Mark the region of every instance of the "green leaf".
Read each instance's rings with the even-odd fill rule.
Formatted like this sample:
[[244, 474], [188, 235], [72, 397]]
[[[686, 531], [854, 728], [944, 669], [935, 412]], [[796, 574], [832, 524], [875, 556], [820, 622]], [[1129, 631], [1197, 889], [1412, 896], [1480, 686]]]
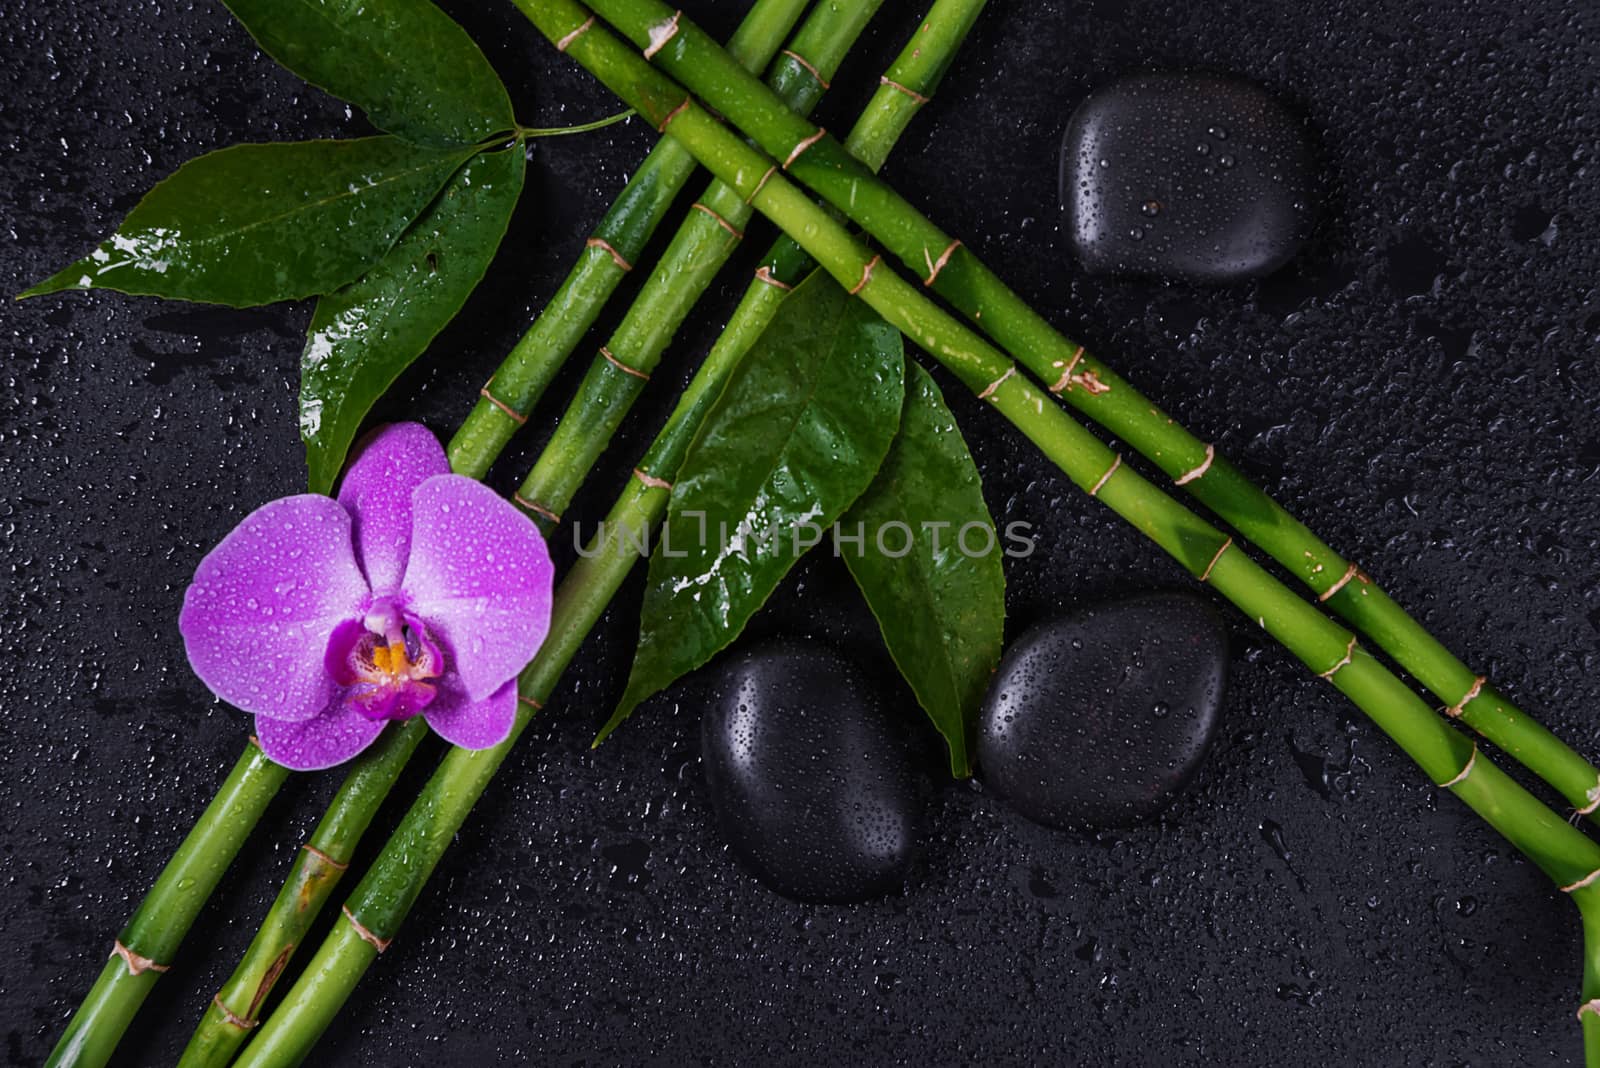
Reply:
[[508, 149], [475, 157], [450, 180], [440, 197], [383, 259], [358, 281], [319, 300], [311, 323], [302, 361], [300, 417], [312, 492], [330, 492], [361, 423], [380, 396], [456, 314], [485, 273], [505, 233], [524, 181], [525, 151], [516, 144]]
[[931, 376], [914, 364], [908, 370], [907, 394], [898, 434], [874, 482], [847, 513], [841, 525], [847, 533], [864, 532], [860, 544], [844, 542], [844, 559], [875, 617], [893, 660], [948, 745], [952, 773], [959, 778], [971, 775], [970, 744], [977, 713], [1002, 652], [1004, 617], [1003, 551], [981, 491], [980, 476], [953, 417]]
[[428, 0], [223, 0], [266, 54], [306, 81], [361, 108], [377, 127], [422, 145], [473, 144], [515, 126], [512, 105], [503, 84], [469, 34]]
[[236, 306], [252, 306], [327, 293], [353, 281], [381, 258], [474, 150], [425, 150], [395, 137], [383, 136], [356, 140], [236, 145], [191, 160], [145, 195], [112, 237], [88, 256], [21, 294], [25, 297], [72, 289], [99, 289]]
[[789, 295], [735, 372], [684, 459], [650, 567], [642, 613], [640, 643], [623, 699], [600, 735], [610, 734], [640, 701], [706, 661], [735, 639], [815, 537], [820, 538], [870, 483], [889, 448], [900, 418], [904, 365], [901, 335], [820, 271]]

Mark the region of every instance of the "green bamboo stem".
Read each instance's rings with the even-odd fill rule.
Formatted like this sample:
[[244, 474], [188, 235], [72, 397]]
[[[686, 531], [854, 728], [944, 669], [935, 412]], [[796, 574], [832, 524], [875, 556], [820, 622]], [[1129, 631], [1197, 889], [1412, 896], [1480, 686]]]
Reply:
[[553, 605], [550, 634], [535, 660], [519, 680], [520, 712], [509, 739], [494, 748], [477, 751], [452, 748], [345, 906], [344, 914], [279, 1005], [245, 1047], [237, 1063], [240, 1067], [301, 1064], [338, 1012], [365, 971], [386, 947], [470, 808], [542, 703], [636, 560], [635, 538], [663, 513], [670, 490], [633, 479], [601, 528], [606, 541], [590, 545], [562, 582]]
[[1445, 714], [1461, 720], [1548, 783], [1577, 811], [1600, 823], [1600, 769], [1520, 710], [1458, 659], [1351, 562], [1343, 558], [1221, 456], [1084, 349], [1055, 330], [965, 246], [931, 222], [815, 125], [776, 106], [761, 85], [726, 62], [715, 42], [659, 0], [594, 0], [591, 6], [641, 46], [655, 33], [672, 35], [653, 51], [651, 62], [671, 74], [756, 141], [793, 176], [865, 228], [912, 271], [1063, 398], [1123, 440], [1308, 587], [1445, 703]]
[[[347, 920], [332, 933], [239, 1062], [244, 1066], [300, 1063], [332, 1021], [357, 982], [396, 933], [452, 839], [535, 712], [548, 699], [564, 671], [638, 559], [651, 531], [657, 527], [670, 500], [670, 482], [701, 423], [739, 361], [770, 321], [784, 294], [815, 266], [795, 241], [783, 236], [773, 246], [724, 331], [679, 400], [670, 419], [556, 595], [550, 637], [518, 682], [522, 703], [512, 735], [496, 749], [480, 752], [452, 749], [345, 907]], [[937, 0], [924, 24], [938, 35], [914, 38], [885, 76], [926, 100], [934, 91], [985, 0]], [[876, 94], [854, 129], [848, 143], [870, 167], [878, 169], [921, 105], [906, 107], [902, 91]]]
[[[512, 499], [547, 533], [553, 528], [644, 388], [681, 324], [740, 243], [753, 210], [729, 187], [714, 178], [692, 208], [624, 319], [597, 353], [578, 391], [559, 420], [552, 437]], [[768, 78], [775, 98], [804, 115], [814, 109], [848, 51], [883, 0], [837, 1], [819, 5], [774, 66]]]
[[358, 758], [307, 842], [298, 852], [287, 879], [236, 970], [211, 1001], [181, 1057], [180, 1068], [227, 1065], [255, 1025], [263, 1003], [348, 866], [358, 842], [427, 731], [426, 723], [419, 717], [386, 731], [377, 743]]
[[1575, 893], [1583, 920], [1584, 952], [1581, 1004], [1577, 1012], [1583, 1036], [1587, 1068], [1600, 1067], [1600, 906], [1594, 902], [1600, 895], [1600, 888], [1592, 885]]
[[[540, 314], [480, 392], [480, 397], [449, 444], [457, 472], [481, 479], [518, 430], [627, 273], [631, 270], [695, 168], [692, 158], [678, 146], [663, 138], [649, 153], [588, 239], [573, 269]], [[728, 42], [727, 54], [755, 71], [770, 64], [810, 0], [759, 0], [747, 14]]]
[[[1147, 535], [1199, 580], [1211, 586], [1246, 613], [1311, 670], [1345, 694], [1441, 788], [1450, 790], [1575, 899], [1590, 933], [1600, 910], [1600, 847], [1498, 769], [1472, 743], [1440, 718], [1386, 667], [1358, 646], [1355, 636], [1289, 590], [1221, 532], [1137, 472], [1021, 374], [1011, 360], [928, 300], [783, 177], [763, 177], [762, 158], [686, 95], [611, 35], [592, 28], [568, 53], [647, 117], [673, 117], [666, 131], [691, 150], [705, 167], [748, 195], [755, 207], [801, 243], [832, 275], [943, 364], [1031, 439], [1075, 484]], [[573, 0], [524, 0], [523, 9], [547, 37], [558, 39], [590, 14]], [[1586, 1048], [1593, 1064], [1600, 1050], [1589, 1038], [1591, 1013], [1585, 1015]], [[1594, 982], [1586, 966], [1585, 997]]]
[[[227, 1064], [257, 1024], [259, 1011], [306, 933], [333, 892], [360, 839], [427, 730], [419, 719], [387, 733], [352, 771], [334, 797], [311, 839], [296, 858], [287, 880], [235, 972], [207, 1008], [183, 1056], [181, 1068], [205, 1068]], [[551, 376], [587, 326], [572, 332], [576, 321], [569, 313], [582, 304], [589, 322], [624, 273], [607, 250], [599, 250], [611, 265], [609, 285], [605, 271], [594, 272], [596, 246], [592, 241], [567, 281], [571, 287], [557, 315], [544, 314], [496, 374], [520, 383], [533, 380], [527, 375]], [[813, 50], [835, 69], [877, 5], [876, 1], [818, 7], [776, 65], [775, 84], [813, 102], [822, 89], [810, 89], [794, 72], [815, 78], [798, 58]], [[674, 178], [676, 160], [685, 179], [695, 164], [679, 149], [672, 153], [652, 152], [628, 189], [650, 188], [656, 196], [640, 199], [625, 191], [597, 232], [613, 236], [637, 256], [632, 240], [641, 248], [683, 182]], [[764, 0], [750, 12], [734, 38], [741, 54], [754, 64], [770, 61], [805, 5], [794, 0]], [[483, 432], [486, 426], [514, 430], [518, 423], [486, 394], [477, 405], [499, 415], [470, 432], [467, 425], [453, 438], [448, 451], [453, 471], [470, 475], [486, 470], [505, 443], [504, 437]], [[586, 467], [571, 481], [573, 491], [586, 473]], [[688, 304], [705, 288], [703, 283], [690, 294]], [[687, 280], [673, 283], [673, 289], [691, 284]]]
[[[114, 955], [91, 987], [47, 1063], [52, 1068], [95, 1068], [106, 1063], [159, 975], [165, 971], [203, 903], [289, 772], [267, 760], [252, 743], [122, 934], [119, 944], [159, 966], [140, 969]], [[665, 138], [652, 151], [594, 233], [585, 252], [549, 307], [508, 356], [496, 394], [487, 390], [450, 445], [454, 470], [482, 478], [543, 390], [616, 287], [632, 258], [639, 254], [694, 169], [693, 157]], [[307, 927], [338, 879], [310, 864], [304, 851], [289, 875], [290, 883], [313, 888], [312, 900], [291, 914], [283, 891], [262, 932], [274, 931], [272, 939], [259, 937], [205, 1018], [185, 1057], [188, 1064], [225, 1063], [224, 1050], [244, 1031], [230, 1024], [218, 1005], [249, 1004], [269, 991], [278, 955], [300, 937], [295, 927]], [[758, 68], [769, 62], [806, 7], [807, 0], [758, 0], [729, 42], [730, 51]], [[323, 822], [365, 826], [386, 788], [357, 768], [342, 786]], [[393, 730], [365, 760], [387, 768], [384, 756], [405, 747], [406, 734]], [[251, 982], [258, 984], [255, 993], [244, 994]]]
[[[189, 1068], [226, 1063], [256, 1024], [258, 1010], [285, 967], [294, 948], [332, 892], [362, 832], [403, 767], [421, 734], [405, 733], [410, 742], [396, 760], [384, 762], [388, 776], [353, 775], [335, 797], [321, 827], [299, 859], [243, 962], [203, 1017], [182, 1062]], [[879, 2], [872, 1], [818, 7], [775, 66], [774, 83], [802, 106], [812, 106]], [[726, 256], [706, 255], [703, 229], [684, 238], [701, 215], [693, 215], [625, 322], [659, 323], [664, 314], [686, 315]], [[566, 496], [551, 496], [565, 505], [621, 418], [619, 410], [613, 420], [597, 425], [569, 417], [551, 447], [565, 449], [563, 490]], [[482, 462], [485, 441], [497, 453], [495, 440], [459, 433], [451, 448], [452, 467], [465, 474]], [[716, 186], [702, 204], [721, 206]], [[501, 408], [484, 398], [479, 405], [505, 415]], [[658, 341], [662, 348], [670, 337], [670, 328]]]
[[289, 773], [266, 758], [253, 739], [119, 936], [112, 955], [45, 1064], [53, 1066], [105, 1065], [159, 976], [173, 964], [178, 946], [216, 885]]

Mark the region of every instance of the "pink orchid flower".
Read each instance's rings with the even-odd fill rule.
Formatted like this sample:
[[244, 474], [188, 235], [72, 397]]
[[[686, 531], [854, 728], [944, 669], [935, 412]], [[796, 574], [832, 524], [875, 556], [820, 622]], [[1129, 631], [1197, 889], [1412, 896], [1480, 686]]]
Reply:
[[475, 480], [450, 473], [443, 448], [425, 427], [408, 422], [385, 427], [358, 449], [335, 499], [306, 493], [273, 501], [252, 512], [202, 560], [185, 597], [179, 623], [192, 668], [217, 696], [256, 717], [256, 734], [267, 757], [297, 771], [341, 764], [371, 745], [389, 722], [422, 715], [434, 731], [453, 744], [476, 750], [496, 745], [509, 735], [517, 709], [516, 676], [536, 653], [549, 628], [553, 567], [538, 529], [509, 503]]

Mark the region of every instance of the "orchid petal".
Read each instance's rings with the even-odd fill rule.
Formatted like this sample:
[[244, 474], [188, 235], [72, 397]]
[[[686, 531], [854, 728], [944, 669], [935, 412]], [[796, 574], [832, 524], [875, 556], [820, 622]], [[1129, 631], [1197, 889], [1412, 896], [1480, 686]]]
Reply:
[[380, 428], [359, 445], [340, 486], [338, 500], [352, 515], [357, 558], [373, 591], [381, 595], [397, 591], [409, 554], [412, 524], [412, 495], [417, 486], [428, 477], [448, 473], [449, 467], [444, 448], [427, 428], [417, 423], [399, 423]]
[[259, 716], [256, 720], [257, 739], [264, 754], [274, 762], [295, 771], [315, 771], [341, 764], [359, 754], [376, 740], [388, 721], [369, 719], [346, 704], [341, 694], [337, 694], [321, 714], [303, 722], [291, 723]]
[[549, 628], [553, 569], [544, 540], [530, 520], [484, 485], [464, 476], [446, 475], [426, 479], [414, 492], [411, 554], [402, 584], [409, 612], [426, 621], [429, 631], [445, 646], [468, 699], [476, 702], [496, 692], [534, 657]]
[[323, 664], [331, 632], [342, 622], [358, 614], [369, 590], [354, 557], [349, 513], [337, 502], [324, 496], [307, 494], [273, 500], [250, 514], [199, 563], [194, 581], [186, 593], [179, 623], [192, 669], [217, 696], [247, 712], [273, 719], [304, 722], [326, 708], [336, 689]]
[[471, 702], [459, 685], [441, 686], [435, 698], [422, 712], [432, 730], [451, 744], [476, 751], [502, 743], [509, 735], [515, 720], [517, 708], [517, 683], [515, 679], [507, 682], [486, 699]]

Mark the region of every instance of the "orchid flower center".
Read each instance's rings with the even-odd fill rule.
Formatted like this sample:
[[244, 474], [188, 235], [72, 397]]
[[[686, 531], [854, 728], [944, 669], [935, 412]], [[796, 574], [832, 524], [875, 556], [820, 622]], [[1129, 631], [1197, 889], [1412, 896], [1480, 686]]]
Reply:
[[375, 605], [362, 620], [335, 637], [332, 649], [336, 678], [346, 689], [345, 701], [371, 719], [409, 719], [431, 703], [438, 691], [432, 682], [443, 673], [443, 657], [419, 620], [404, 614], [386, 598]]

